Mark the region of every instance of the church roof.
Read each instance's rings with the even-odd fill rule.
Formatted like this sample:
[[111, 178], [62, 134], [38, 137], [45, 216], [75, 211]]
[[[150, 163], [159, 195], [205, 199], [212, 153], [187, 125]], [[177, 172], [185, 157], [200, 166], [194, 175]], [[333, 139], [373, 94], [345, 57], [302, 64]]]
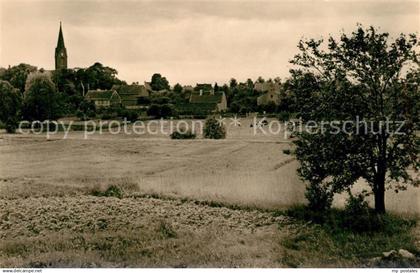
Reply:
[[58, 39], [57, 44], [56, 50], [63, 49], [65, 48], [64, 39], [63, 35], [61, 22], [60, 21], [60, 26]]

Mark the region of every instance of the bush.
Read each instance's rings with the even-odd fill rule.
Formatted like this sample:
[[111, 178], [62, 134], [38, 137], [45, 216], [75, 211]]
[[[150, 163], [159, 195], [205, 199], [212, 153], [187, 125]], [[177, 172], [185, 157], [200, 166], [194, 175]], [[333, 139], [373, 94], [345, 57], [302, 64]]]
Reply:
[[283, 152], [284, 154], [289, 155], [291, 154], [291, 150], [289, 149], [284, 149]]
[[149, 116], [153, 116], [157, 118], [165, 118], [173, 116], [176, 116], [177, 113], [175, 107], [171, 104], [161, 104], [163, 105], [157, 104], [151, 104], [147, 111], [147, 115]]
[[118, 114], [122, 119], [126, 119], [128, 121], [135, 122], [137, 120], [138, 116], [138, 115], [137, 111], [121, 108], [120, 110], [119, 108]]
[[408, 229], [416, 225], [416, 221], [411, 219], [405, 219], [388, 214], [378, 214], [371, 208], [370, 208], [365, 200], [363, 195], [359, 195], [355, 196], [351, 195], [348, 200], [344, 209], [331, 209], [324, 211], [314, 210], [307, 206], [296, 206], [287, 210], [285, 214], [290, 217], [307, 222], [312, 222], [320, 225], [326, 230], [332, 233], [351, 232], [357, 234], [379, 232], [386, 234], [394, 234], [399, 232], [404, 229]]
[[96, 189], [92, 190], [91, 194], [95, 196], [102, 197], [113, 197], [122, 198], [123, 196], [123, 192], [121, 188], [115, 185], [111, 185], [104, 191], [99, 190], [101, 189]]
[[308, 206], [311, 210], [315, 211], [319, 211], [321, 212], [326, 211], [330, 209], [332, 204], [334, 193], [325, 186], [320, 183], [313, 181], [306, 187], [305, 197], [309, 202]]
[[278, 120], [282, 122], [285, 122], [290, 120], [290, 113], [288, 112], [280, 112], [278, 116]]
[[204, 136], [205, 138], [214, 139], [224, 139], [226, 136], [226, 130], [224, 126], [224, 125], [219, 123], [214, 116], [210, 116], [212, 117], [207, 118], [204, 128]]
[[176, 116], [176, 112], [175, 107], [171, 104], [162, 104], [160, 110], [160, 117], [165, 118], [173, 116]]
[[175, 131], [170, 135], [171, 139], [194, 139], [196, 138], [196, 134], [195, 134], [190, 130], [181, 130], [179, 131]]

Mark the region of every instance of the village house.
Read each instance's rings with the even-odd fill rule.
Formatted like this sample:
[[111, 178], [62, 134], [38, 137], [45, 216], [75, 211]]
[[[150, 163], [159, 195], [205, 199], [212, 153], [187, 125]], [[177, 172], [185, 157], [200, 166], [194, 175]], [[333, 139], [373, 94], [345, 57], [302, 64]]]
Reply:
[[127, 109], [138, 109], [142, 107], [142, 105], [147, 104], [150, 93], [151, 92], [147, 90], [145, 86], [136, 84], [131, 84], [133, 85], [114, 85], [111, 89], [117, 91], [117, 92], [121, 99], [121, 105]]
[[89, 90], [85, 96], [86, 100], [87, 100], [94, 103], [97, 108], [107, 108], [113, 106], [113, 107], [120, 106], [121, 104], [121, 98], [119, 94], [114, 90], [102, 90], [99, 89], [95, 90]]
[[200, 91], [194, 91], [191, 95], [189, 101], [190, 104], [202, 110], [212, 112], [222, 112], [227, 110], [227, 102], [226, 97], [224, 92], [216, 92], [213, 90], [206, 91], [202, 90], [198, 90]]

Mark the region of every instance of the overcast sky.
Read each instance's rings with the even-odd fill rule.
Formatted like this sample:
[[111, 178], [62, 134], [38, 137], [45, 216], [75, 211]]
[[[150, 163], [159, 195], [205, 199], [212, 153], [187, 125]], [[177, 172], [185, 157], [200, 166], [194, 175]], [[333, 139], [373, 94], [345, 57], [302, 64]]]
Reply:
[[171, 83], [194, 84], [198, 82], [227, 82], [232, 76], [242, 81], [248, 78], [287, 76], [290, 66], [288, 62], [296, 52], [297, 41], [302, 37], [325, 37], [329, 34], [337, 35], [341, 30], [351, 32], [358, 22], [366, 26], [373, 25], [394, 35], [403, 32], [419, 32], [420, 16], [420, 1], [260, 1], [186, 1], [180, 0], [152, 1], [46, 0], [0, 0], [0, 66], [5, 67], [23, 62], [47, 69], [54, 69], [54, 55], [60, 20], [62, 22], [69, 67], [86, 67], [97, 61], [117, 69], [120, 78], [128, 82], [149, 80], [153, 73], [158, 72], [166, 76]]

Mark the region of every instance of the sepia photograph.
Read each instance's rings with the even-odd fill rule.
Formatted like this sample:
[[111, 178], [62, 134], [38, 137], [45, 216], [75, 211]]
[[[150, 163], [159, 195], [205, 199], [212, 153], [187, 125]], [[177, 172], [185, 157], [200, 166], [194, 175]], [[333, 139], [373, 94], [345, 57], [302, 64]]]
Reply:
[[2, 273], [85, 272], [94, 268], [106, 272], [190, 270], [210, 272], [260, 270], [326, 272], [420, 272], [420, 0], [17, 0], [0, 0], [0, 268]]

